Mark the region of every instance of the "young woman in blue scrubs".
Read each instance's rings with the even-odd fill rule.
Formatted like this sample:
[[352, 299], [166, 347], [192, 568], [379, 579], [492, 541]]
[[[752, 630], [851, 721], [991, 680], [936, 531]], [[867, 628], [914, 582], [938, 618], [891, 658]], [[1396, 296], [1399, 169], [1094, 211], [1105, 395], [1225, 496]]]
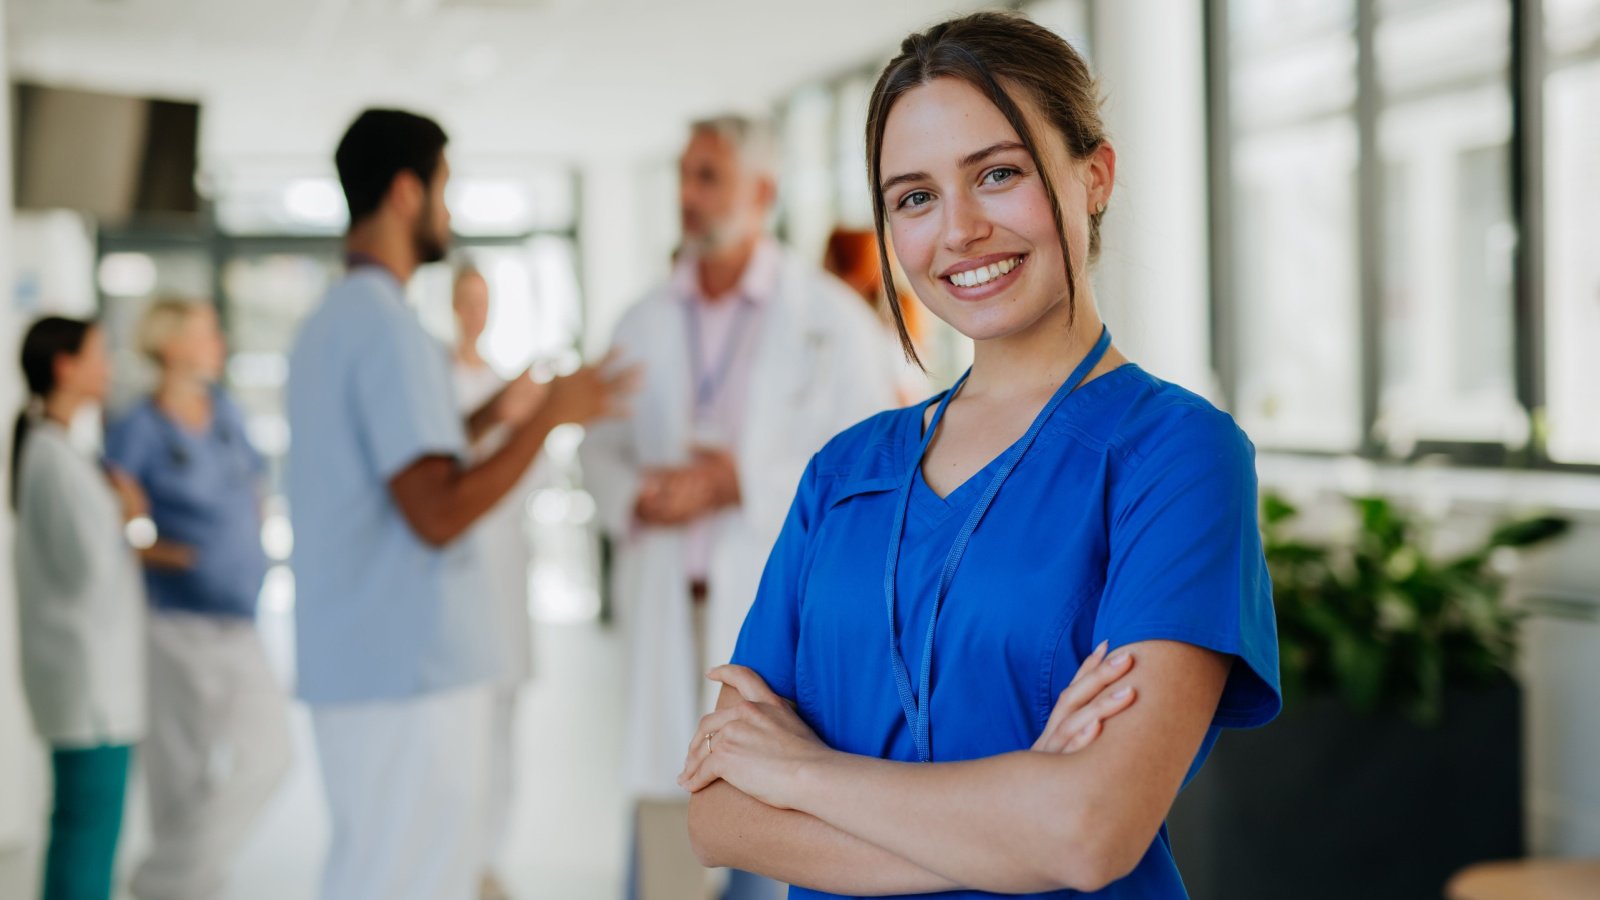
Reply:
[[[703, 862], [756, 871], [796, 885], [790, 897], [886, 896], [1184, 898], [1163, 822], [1175, 797], [1225, 728], [1263, 725], [1280, 709], [1275, 624], [1257, 524], [1253, 448], [1231, 419], [1200, 398], [1133, 365], [1111, 344], [1086, 275], [1114, 181], [1116, 157], [1100, 123], [1096, 87], [1082, 59], [1058, 36], [1017, 16], [983, 12], [910, 36], [879, 80], [870, 104], [868, 159], [877, 217], [917, 295], [934, 313], [974, 341], [973, 368], [947, 393], [916, 407], [882, 414], [839, 435], [810, 462], [730, 665], [710, 673], [725, 689], [690, 750], [681, 783], [692, 792], [691, 837]], [[1076, 753], [1041, 752], [1065, 720], [1095, 710], [1058, 693], [1101, 643], [1135, 664], [1104, 699], [1131, 687], [1139, 698]]]
[[150, 853], [139, 866], [130, 885], [137, 900], [177, 900], [221, 895], [235, 857], [291, 764], [287, 700], [270, 667], [255, 626], [256, 607], [267, 566], [261, 540], [264, 462], [248, 439], [242, 414], [220, 387], [226, 348], [211, 304], [160, 299], [146, 310], [139, 328], [140, 350], [160, 368], [155, 393], [126, 411], [107, 432], [107, 458], [136, 479], [147, 493], [159, 540], [143, 552], [146, 588], [152, 610], [148, 624], [149, 730], [140, 755], [148, 789], [153, 839]]

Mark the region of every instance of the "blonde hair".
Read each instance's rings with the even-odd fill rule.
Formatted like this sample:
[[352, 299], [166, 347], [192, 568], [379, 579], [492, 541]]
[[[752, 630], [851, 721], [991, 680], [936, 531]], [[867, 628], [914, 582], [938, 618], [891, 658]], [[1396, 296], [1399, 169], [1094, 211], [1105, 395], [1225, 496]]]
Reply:
[[184, 327], [191, 316], [205, 308], [201, 302], [174, 298], [164, 298], [151, 302], [141, 318], [137, 332], [137, 344], [140, 352], [157, 365], [164, 365], [163, 354], [173, 339]]

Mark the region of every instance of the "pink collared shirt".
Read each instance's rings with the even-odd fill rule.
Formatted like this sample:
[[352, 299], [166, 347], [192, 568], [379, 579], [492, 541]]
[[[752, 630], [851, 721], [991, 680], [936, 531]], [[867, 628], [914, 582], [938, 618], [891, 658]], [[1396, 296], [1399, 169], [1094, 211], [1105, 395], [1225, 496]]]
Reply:
[[[686, 254], [673, 271], [669, 286], [673, 295], [686, 305], [687, 339], [692, 354], [698, 348], [698, 359], [691, 359], [690, 385], [693, 414], [692, 432], [697, 443], [732, 450], [737, 448], [745, 418], [749, 383], [764, 310], [777, 293], [781, 253], [775, 241], [766, 238], [758, 244], [735, 289], [717, 298], [706, 298], [701, 287], [696, 257]], [[686, 526], [686, 567], [690, 580], [704, 580], [708, 574], [711, 546], [709, 522], [704, 518]]]

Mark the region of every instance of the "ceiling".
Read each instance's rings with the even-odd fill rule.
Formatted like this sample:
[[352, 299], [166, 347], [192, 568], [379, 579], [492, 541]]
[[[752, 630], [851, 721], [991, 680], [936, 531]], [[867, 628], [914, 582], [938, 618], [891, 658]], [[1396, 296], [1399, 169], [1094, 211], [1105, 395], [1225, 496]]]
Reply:
[[957, 12], [992, 4], [964, 0], [371, 0], [9, 0], [9, 64], [14, 77], [61, 86], [197, 100], [202, 104], [202, 158], [207, 170], [326, 167], [336, 138], [356, 110], [368, 104], [395, 104], [434, 114], [452, 134], [453, 156], [491, 168], [495, 160], [616, 161], [663, 158], [674, 151], [687, 119], [726, 109], [762, 110], [800, 84], [886, 59], [907, 32]]

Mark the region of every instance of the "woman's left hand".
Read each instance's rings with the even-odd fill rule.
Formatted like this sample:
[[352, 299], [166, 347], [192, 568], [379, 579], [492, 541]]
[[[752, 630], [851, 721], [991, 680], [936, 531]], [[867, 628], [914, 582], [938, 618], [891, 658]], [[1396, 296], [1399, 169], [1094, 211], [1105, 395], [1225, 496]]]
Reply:
[[742, 666], [725, 665], [712, 669], [706, 677], [735, 689], [742, 699], [734, 705], [715, 711], [702, 719], [677, 783], [690, 793], [697, 792], [723, 778], [740, 791], [778, 809], [794, 808], [798, 775], [805, 765], [826, 759], [834, 753], [798, 715], [788, 702], [774, 692], [755, 671]]

